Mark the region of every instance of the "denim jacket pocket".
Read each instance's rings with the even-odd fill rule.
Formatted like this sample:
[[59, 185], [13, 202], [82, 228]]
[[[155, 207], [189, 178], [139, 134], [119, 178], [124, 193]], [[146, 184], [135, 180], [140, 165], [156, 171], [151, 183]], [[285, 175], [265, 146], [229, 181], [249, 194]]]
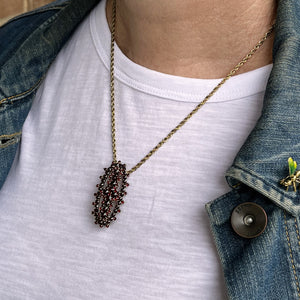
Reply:
[[[288, 174], [286, 159], [281, 157], [275, 160], [270, 158], [269, 160], [250, 164], [254, 168], [247, 168], [245, 164], [236, 163], [226, 172], [226, 179], [233, 190], [227, 194], [206, 204], [206, 209], [208, 213], [212, 232], [221, 261], [228, 290], [229, 299], [300, 299], [300, 249], [299, 216], [299, 187], [296, 192], [292, 189], [288, 190], [278, 182]], [[267, 225], [262, 234], [253, 238], [245, 238], [238, 235], [233, 229], [231, 222], [231, 216], [236, 207], [244, 202], [251, 202], [260, 205], [267, 215]]]
[[[289, 208], [287, 205], [278, 205], [267, 197], [253, 189], [241, 183], [238, 188], [206, 204], [206, 209], [209, 215], [211, 230], [220, 259], [225, 279], [229, 299], [237, 300], [242, 299], [300, 299], [299, 281], [300, 271], [300, 253], [299, 218], [291, 215], [283, 206]], [[231, 216], [235, 208], [240, 204], [246, 202], [251, 202], [260, 205], [266, 213], [267, 217], [267, 224], [263, 233], [256, 237], [252, 238], [245, 238], [238, 235], [233, 229], [231, 223]], [[281, 199], [288, 202], [289, 204], [290, 199]]]

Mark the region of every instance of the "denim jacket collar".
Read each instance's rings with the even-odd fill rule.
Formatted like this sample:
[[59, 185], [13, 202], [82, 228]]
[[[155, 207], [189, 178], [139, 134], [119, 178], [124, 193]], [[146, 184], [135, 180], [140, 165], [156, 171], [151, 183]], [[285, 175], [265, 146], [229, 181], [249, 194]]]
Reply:
[[300, 2], [296, 0], [281, 0], [278, 4], [278, 11], [275, 32], [275, 38], [273, 50], [273, 67], [266, 90], [262, 114], [254, 129], [236, 157], [233, 164], [226, 174], [228, 182], [231, 186], [235, 186], [239, 181], [258, 191], [295, 216], [299, 215], [300, 207], [300, 203], [299, 192], [295, 193], [291, 188], [287, 192], [283, 186], [279, 185], [279, 180], [289, 175], [287, 160], [290, 156], [295, 160], [300, 162], [300, 145], [299, 141], [300, 125], [300, 59], [299, 55], [300, 49]]
[[[37, 17], [31, 19], [34, 23], [30, 24], [26, 23], [26, 17], [30, 16], [33, 12], [28, 13], [17, 17], [1, 28], [0, 35], [0, 40], [2, 40], [2, 35], [9, 39], [6, 43], [0, 44], [0, 76], [1, 80], [0, 99], [0, 104], [8, 98], [22, 97], [35, 90], [44, 77], [49, 67], [62, 47], [69, 38], [76, 27], [93, 7], [100, 1], [98, 0], [59, 0], [40, 9], [34, 12]], [[14, 23], [13, 33], [9, 34], [11, 28], [9, 23]]]

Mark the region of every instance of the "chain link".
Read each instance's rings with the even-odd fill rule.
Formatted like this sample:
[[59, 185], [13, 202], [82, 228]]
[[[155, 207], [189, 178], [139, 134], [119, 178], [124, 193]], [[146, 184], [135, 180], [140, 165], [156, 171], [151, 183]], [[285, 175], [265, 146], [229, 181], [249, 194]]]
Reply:
[[113, 3], [112, 19], [111, 38], [111, 43], [110, 64], [110, 88], [111, 108], [111, 121], [112, 139], [112, 143], [113, 161], [116, 162], [117, 160], [116, 142], [115, 117], [115, 103], [114, 82], [114, 53], [115, 35], [116, 15], [116, 1], [114, 0]]
[[[264, 43], [273, 31], [275, 25], [272, 26], [257, 43], [254, 47], [218, 84], [183, 120], [179, 122], [177, 126], [170, 131], [157, 145], [153, 148], [131, 169], [126, 173], [129, 175], [138, 169], [142, 165], [162, 146], [195, 114], [196, 114], [201, 107], [208, 101], [227, 80], [236, 74], [239, 69], [249, 60]], [[115, 105], [114, 82], [114, 52], [115, 36], [116, 14], [116, 0], [113, 0], [112, 24], [111, 33], [111, 42], [110, 65], [110, 78], [111, 100], [111, 117], [112, 139], [112, 143], [113, 159], [116, 163], [117, 159], [116, 142]]]

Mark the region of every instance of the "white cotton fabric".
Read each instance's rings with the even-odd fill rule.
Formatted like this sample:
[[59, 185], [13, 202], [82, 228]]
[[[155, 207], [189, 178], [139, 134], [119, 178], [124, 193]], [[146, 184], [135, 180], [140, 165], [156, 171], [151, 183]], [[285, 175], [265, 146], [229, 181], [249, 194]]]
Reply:
[[[101, 1], [76, 31], [54, 62], [36, 96], [31, 110], [24, 125], [22, 139], [15, 161], [0, 195], [0, 299], [112, 299], [116, 300], [167, 299], [226, 299], [226, 291], [220, 263], [209, 227], [209, 220], [204, 205], [230, 190], [223, 175], [254, 126], [261, 113], [264, 91], [272, 65], [236, 76], [228, 81], [204, 107], [149, 160], [129, 177], [128, 193], [117, 220], [107, 229], [101, 229], [95, 225], [91, 211], [98, 178], [112, 162], [110, 115], [109, 67], [110, 35], [105, 15], [105, 1]], [[201, 101], [220, 80], [191, 79], [164, 74], [147, 69], [134, 63], [124, 56], [117, 46], [115, 55], [116, 95], [116, 133], [118, 158], [131, 168]]]

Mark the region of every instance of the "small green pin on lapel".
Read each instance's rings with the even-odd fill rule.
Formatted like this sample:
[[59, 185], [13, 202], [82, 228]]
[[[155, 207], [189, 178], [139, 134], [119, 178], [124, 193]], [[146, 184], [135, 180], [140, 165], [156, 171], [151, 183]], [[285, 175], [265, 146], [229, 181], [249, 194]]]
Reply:
[[289, 175], [285, 178], [281, 180], [280, 179], [280, 184], [286, 187], [286, 191], [288, 191], [290, 186], [293, 186], [295, 193], [296, 191], [296, 184], [300, 184], [300, 169], [298, 172], [297, 169], [297, 164], [290, 156], [288, 159], [289, 173]]

